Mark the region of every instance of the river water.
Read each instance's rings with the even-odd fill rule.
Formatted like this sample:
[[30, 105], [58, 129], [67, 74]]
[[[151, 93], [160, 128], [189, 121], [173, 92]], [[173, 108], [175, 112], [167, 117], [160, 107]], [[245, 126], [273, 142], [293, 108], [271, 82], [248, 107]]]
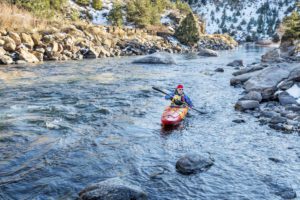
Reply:
[[[81, 189], [90, 184], [112, 177], [123, 177], [140, 186], [148, 193], [150, 199], [279, 199], [274, 188], [270, 186], [271, 182], [282, 182], [296, 191], [300, 196], [300, 141], [297, 133], [286, 135], [259, 124], [253, 116], [234, 111], [233, 106], [241, 94], [242, 89], [230, 87], [229, 82], [233, 69], [224, 65], [235, 59], [243, 59], [246, 64], [259, 61], [261, 55], [268, 49], [249, 45], [244, 45], [234, 50], [221, 52], [219, 58], [204, 58], [193, 55], [174, 55], [177, 61], [177, 65], [162, 65], [130, 64], [135, 57], [127, 57], [65, 62], [47, 62], [41, 65], [0, 67], [0, 199], [75, 199]], [[161, 128], [160, 119], [164, 107], [168, 105], [162, 95], [151, 89], [152, 85], [172, 91], [179, 82], [185, 86], [185, 92], [189, 95], [196, 107], [208, 111], [205, 116], [190, 110], [187, 120], [178, 128], [166, 131]], [[206, 172], [186, 177], [176, 172], [175, 163], [183, 155], [191, 152], [200, 153], [210, 153], [216, 163]], [[243, 118], [247, 123], [235, 124], [231, 120]], [[226, 71], [222, 74], [213, 71], [220, 66]], [[268, 158], [276, 158], [282, 161], [276, 164]]]

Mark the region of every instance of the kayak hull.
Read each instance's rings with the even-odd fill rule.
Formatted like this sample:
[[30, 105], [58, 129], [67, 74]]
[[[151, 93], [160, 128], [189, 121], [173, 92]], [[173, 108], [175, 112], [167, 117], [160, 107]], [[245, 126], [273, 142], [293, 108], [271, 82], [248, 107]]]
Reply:
[[163, 126], [174, 126], [180, 124], [182, 120], [183, 121], [186, 116], [188, 112], [188, 107], [174, 107], [168, 106], [164, 111], [161, 118], [161, 122]]

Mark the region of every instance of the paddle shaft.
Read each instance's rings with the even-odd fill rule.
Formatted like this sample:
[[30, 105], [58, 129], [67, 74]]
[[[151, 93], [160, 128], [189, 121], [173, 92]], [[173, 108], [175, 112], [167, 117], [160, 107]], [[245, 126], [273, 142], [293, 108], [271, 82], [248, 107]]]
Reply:
[[[151, 88], [166, 95], [167, 95], [169, 94], [165, 92], [158, 88], [154, 87]], [[207, 114], [204, 112], [199, 110], [192, 107], [189, 107], [189, 108], [198, 112], [202, 114]]]

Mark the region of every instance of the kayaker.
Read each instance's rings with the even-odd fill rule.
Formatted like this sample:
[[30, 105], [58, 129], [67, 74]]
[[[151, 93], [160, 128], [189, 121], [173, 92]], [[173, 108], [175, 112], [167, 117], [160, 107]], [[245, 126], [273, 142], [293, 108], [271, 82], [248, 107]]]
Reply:
[[192, 102], [188, 96], [184, 94], [183, 89], [183, 85], [179, 84], [181, 85], [178, 85], [174, 92], [165, 96], [165, 99], [170, 100], [172, 101], [171, 106], [184, 106], [186, 103], [189, 107], [193, 107], [193, 103]]

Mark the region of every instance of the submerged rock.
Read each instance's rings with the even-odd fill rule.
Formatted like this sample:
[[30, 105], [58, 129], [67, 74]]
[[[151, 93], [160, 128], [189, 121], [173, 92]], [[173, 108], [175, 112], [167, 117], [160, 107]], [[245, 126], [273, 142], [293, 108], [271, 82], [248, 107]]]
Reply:
[[174, 59], [171, 55], [171, 54], [163, 52], [158, 52], [153, 54], [152, 54], [145, 56], [144, 56], [141, 58], [137, 58], [137, 59], [132, 62], [134, 63], [138, 63], [155, 64], [175, 64], [175, 60]]
[[200, 48], [198, 54], [199, 56], [212, 57], [218, 57], [218, 53], [216, 51], [208, 49], [202, 48]]
[[208, 155], [202, 155], [194, 154], [190, 153], [192, 154], [188, 154], [181, 158], [176, 162], [176, 168], [179, 173], [186, 175], [194, 174], [200, 172], [206, 171], [207, 170], [214, 164], [214, 160]]
[[240, 100], [236, 103], [235, 108], [237, 110], [243, 111], [247, 110], [251, 110], [259, 107], [259, 103], [258, 101], [250, 100]]
[[133, 185], [130, 183], [119, 178], [111, 178], [104, 181], [94, 184], [91, 185], [86, 188], [79, 193], [79, 199], [82, 200], [133, 200], [131, 199], [138, 200], [144, 200], [148, 199], [146, 194], [139, 186]]
[[244, 65], [243, 64], [243, 60], [234, 60], [234, 61], [227, 64], [227, 66], [238, 67], [243, 67]]

